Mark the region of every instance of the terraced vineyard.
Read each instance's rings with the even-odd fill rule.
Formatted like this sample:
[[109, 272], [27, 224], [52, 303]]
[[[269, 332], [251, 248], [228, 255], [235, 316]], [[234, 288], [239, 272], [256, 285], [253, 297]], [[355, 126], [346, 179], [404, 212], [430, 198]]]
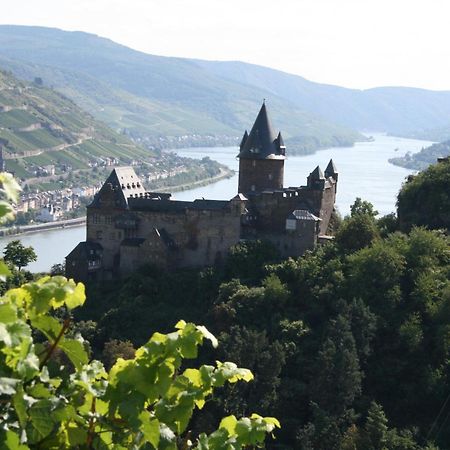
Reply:
[[150, 160], [155, 154], [135, 144], [125, 137], [116, 133], [79, 108], [76, 104], [58, 92], [40, 85], [39, 80], [32, 84], [26, 84], [18, 80], [8, 73], [0, 71], [0, 144], [3, 149], [3, 158], [6, 164], [6, 169], [12, 172], [24, 182], [31, 184], [40, 184], [39, 177], [46, 177], [45, 182], [51, 182], [53, 177], [63, 180], [72, 172], [98, 170], [111, 164], [127, 165], [137, 161], [141, 163]]

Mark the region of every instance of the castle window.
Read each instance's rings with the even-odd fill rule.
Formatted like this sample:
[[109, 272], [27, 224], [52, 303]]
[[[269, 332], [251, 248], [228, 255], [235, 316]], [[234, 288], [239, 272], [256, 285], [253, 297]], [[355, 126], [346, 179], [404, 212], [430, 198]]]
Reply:
[[252, 162], [252, 166], [255, 167], [256, 167], [256, 160], [253, 160]]
[[255, 191], [256, 189], [255, 185], [251, 185], [251, 191]]
[[99, 240], [101, 240], [103, 235], [103, 232], [100, 230], [98, 230], [96, 234], [96, 238]]
[[271, 172], [268, 176], [268, 179], [271, 180], [273, 179], [273, 176]]

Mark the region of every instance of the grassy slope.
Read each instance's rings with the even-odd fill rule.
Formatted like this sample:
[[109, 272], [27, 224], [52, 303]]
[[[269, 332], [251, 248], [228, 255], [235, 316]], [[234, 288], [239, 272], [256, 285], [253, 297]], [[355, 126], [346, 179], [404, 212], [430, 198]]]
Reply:
[[[65, 164], [75, 169], [89, 170], [89, 163], [107, 157], [118, 157], [123, 164], [127, 164], [134, 160], [148, 159], [152, 153], [134, 144], [126, 138], [114, 132], [82, 110], [73, 102], [59, 93], [47, 88], [21, 82], [8, 73], [0, 72], [0, 104], [3, 110], [0, 114], [0, 137], [4, 145], [7, 169], [14, 171], [20, 179], [33, 177], [32, 171], [37, 167], [53, 164], [59, 166]], [[58, 150], [54, 148], [61, 145], [72, 145], [62, 150]], [[40, 125], [38, 129], [29, 129], [29, 127]], [[36, 150], [41, 150], [40, 154], [35, 154]]]

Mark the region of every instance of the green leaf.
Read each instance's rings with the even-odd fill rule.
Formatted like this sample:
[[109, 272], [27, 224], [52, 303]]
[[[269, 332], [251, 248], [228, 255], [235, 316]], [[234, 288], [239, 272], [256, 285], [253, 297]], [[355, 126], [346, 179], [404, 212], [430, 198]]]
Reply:
[[17, 311], [15, 307], [11, 304], [7, 303], [2, 303], [4, 304], [0, 304], [0, 322], [5, 324], [13, 322], [17, 320]]
[[16, 387], [20, 380], [12, 378], [2, 377], [0, 377], [0, 395], [12, 395], [16, 393]]
[[140, 430], [143, 434], [146, 440], [156, 449], [158, 448], [160, 437], [160, 427], [159, 422], [156, 418], [152, 418], [147, 411], [144, 411], [140, 414], [139, 418], [141, 422]]
[[33, 405], [30, 409], [29, 413], [32, 424], [35, 429], [41, 436], [43, 438], [47, 436], [52, 432], [54, 425], [51, 415], [51, 400], [40, 400]]
[[232, 436], [236, 433], [235, 432], [237, 421], [236, 417], [233, 414], [222, 419], [220, 423], [219, 428], [221, 428], [226, 429], [229, 435]]
[[4, 342], [7, 347], [11, 347], [12, 343], [12, 339], [10, 334], [6, 326], [2, 323], [0, 323], [0, 342]]
[[74, 448], [78, 446], [81, 446], [86, 443], [87, 437], [87, 431], [83, 429], [76, 427], [68, 427], [67, 430], [68, 438], [70, 446]]
[[7, 276], [11, 275], [10, 269], [9, 268], [6, 263], [2, 260], [0, 260], [0, 281], [5, 281]]
[[4, 434], [0, 435], [0, 440], [1, 448], [7, 450], [27, 450], [30, 448], [25, 445], [21, 444], [20, 441], [19, 436], [11, 430], [7, 430]]
[[13, 405], [15, 409], [21, 428], [25, 428], [27, 421], [28, 417], [27, 412], [27, 404], [25, 400], [25, 395], [22, 386], [20, 386], [16, 393], [13, 397]]
[[13, 201], [17, 201], [19, 192], [21, 191], [20, 185], [17, 183], [12, 174], [3, 171], [0, 175], [0, 179], [1, 189], [7, 198], [8, 199]]
[[206, 339], [210, 340], [214, 348], [216, 348], [218, 345], [218, 341], [214, 335], [210, 332], [209, 331], [206, 327], [202, 326], [197, 326], [197, 328], [203, 335]]
[[78, 283], [71, 293], [66, 297], [65, 303], [68, 309], [73, 309], [84, 304], [86, 298], [85, 293], [85, 288], [83, 284], [82, 283]]
[[81, 369], [83, 365], [87, 364], [89, 360], [88, 356], [83, 345], [80, 341], [73, 339], [64, 339], [60, 341], [59, 346], [64, 352], [68, 357], [77, 370]]
[[49, 341], [54, 342], [61, 331], [63, 326], [58, 320], [50, 316], [39, 315], [31, 319], [32, 326], [33, 326], [39, 330], [46, 336]]

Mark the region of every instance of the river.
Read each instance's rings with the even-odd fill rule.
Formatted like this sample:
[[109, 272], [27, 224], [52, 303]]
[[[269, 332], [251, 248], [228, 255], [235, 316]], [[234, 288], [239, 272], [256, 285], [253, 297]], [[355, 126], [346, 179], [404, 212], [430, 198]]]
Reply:
[[[339, 172], [337, 206], [342, 215], [348, 214], [350, 206], [358, 196], [373, 203], [381, 215], [395, 211], [396, 196], [406, 176], [413, 171], [389, 164], [388, 159], [395, 156], [402, 156], [408, 152], [414, 153], [431, 144], [431, 142], [394, 137], [373, 133], [374, 141], [370, 142], [357, 143], [352, 147], [342, 147], [325, 149], [311, 155], [303, 156], [289, 156], [289, 148], [287, 148], [288, 159], [285, 164], [285, 186], [297, 186], [306, 184], [306, 176], [319, 164], [323, 171], [331, 157]], [[77, 243], [85, 239], [85, 226], [66, 229], [58, 229], [19, 236], [24, 245], [33, 245], [39, 259], [26, 268], [34, 272], [47, 271], [54, 264], [63, 262], [66, 255], [74, 248]], [[210, 185], [175, 193], [173, 197], [179, 200], [192, 200], [196, 198], [230, 199], [237, 193], [237, 175]], [[201, 158], [208, 156], [237, 171], [238, 163], [236, 156], [238, 152], [236, 147], [226, 147], [222, 148], [197, 148], [176, 150], [179, 155], [194, 158]], [[0, 239], [0, 253], [8, 242], [19, 237], [15, 236]]]

